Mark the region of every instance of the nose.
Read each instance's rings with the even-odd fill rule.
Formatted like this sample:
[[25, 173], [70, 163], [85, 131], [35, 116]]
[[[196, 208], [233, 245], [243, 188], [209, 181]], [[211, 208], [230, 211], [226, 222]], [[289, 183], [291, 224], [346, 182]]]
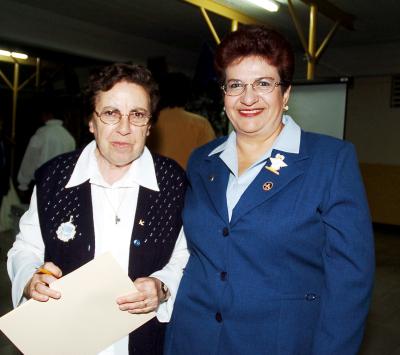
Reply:
[[122, 135], [126, 135], [130, 133], [131, 132], [131, 128], [129, 120], [129, 115], [125, 114], [123, 115], [121, 115], [121, 119], [118, 124], [117, 127], [117, 131]]
[[246, 84], [245, 89], [240, 98], [241, 102], [242, 103], [248, 106], [250, 106], [257, 102], [259, 100], [259, 96], [258, 95], [255, 91], [251, 84]]

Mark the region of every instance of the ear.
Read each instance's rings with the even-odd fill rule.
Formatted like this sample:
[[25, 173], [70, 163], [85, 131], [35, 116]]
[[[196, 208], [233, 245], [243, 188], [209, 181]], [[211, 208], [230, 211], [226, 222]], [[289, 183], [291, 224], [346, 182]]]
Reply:
[[94, 126], [93, 119], [94, 118], [90, 119], [89, 124], [88, 122], [89, 127], [89, 131], [93, 134], [94, 134]]
[[284, 105], [282, 106], [286, 106], [289, 100], [291, 88], [291, 86], [289, 86], [286, 90], [283, 95], [283, 103]]
[[146, 137], [148, 137], [150, 135], [151, 125], [152, 124], [148, 124], [146, 132]]

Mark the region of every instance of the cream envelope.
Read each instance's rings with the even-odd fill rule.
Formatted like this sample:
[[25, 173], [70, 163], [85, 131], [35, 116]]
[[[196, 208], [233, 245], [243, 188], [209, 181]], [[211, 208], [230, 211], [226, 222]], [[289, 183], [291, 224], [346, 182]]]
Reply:
[[119, 310], [115, 299], [119, 296], [132, 292], [135, 288], [132, 282], [109, 252], [93, 260], [71, 273], [51, 284], [52, 288], [61, 291], [62, 297], [58, 300], [51, 299], [47, 302], [41, 302], [30, 300], [0, 318], [0, 328], [5, 334], [24, 354], [31, 355], [68, 355], [85, 355], [96, 354], [154, 317], [155, 313], [135, 315]]

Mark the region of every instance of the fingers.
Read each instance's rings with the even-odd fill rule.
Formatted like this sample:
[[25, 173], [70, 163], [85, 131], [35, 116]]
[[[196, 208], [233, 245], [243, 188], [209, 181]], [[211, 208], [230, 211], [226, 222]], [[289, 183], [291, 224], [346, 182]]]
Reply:
[[59, 299], [61, 296], [60, 292], [53, 290], [46, 285], [46, 284], [39, 281], [35, 283], [36, 279], [32, 284], [32, 288], [30, 296], [35, 300], [43, 302], [48, 301], [49, 298]]
[[133, 314], [143, 313], [147, 313], [154, 310], [158, 307], [159, 303], [159, 298], [158, 298], [156, 282], [151, 278], [137, 278], [134, 283], [138, 291], [129, 294], [118, 298], [117, 303], [122, 311], [127, 311]]
[[46, 302], [49, 298], [58, 299], [62, 296], [59, 292], [50, 288], [49, 285], [62, 275], [62, 271], [53, 263], [47, 262], [34, 274], [25, 287], [24, 292], [25, 297], [34, 299], [41, 302]]
[[28, 283], [25, 289], [24, 295], [28, 298], [32, 298], [38, 301], [45, 302], [50, 298], [59, 299], [61, 296], [60, 292], [51, 289], [47, 286], [56, 279], [55, 277], [50, 275], [44, 274], [34, 274]]
[[55, 278], [59, 278], [62, 276], [62, 272], [60, 268], [58, 266], [51, 262], [47, 262], [43, 264], [42, 268], [50, 272]]
[[120, 310], [124, 311], [128, 311], [130, 313], [135, 314], [146, 313], [150, 312], [154, 310], [158, 307], [158, 303], [156, 299], [144, 299], [140, 301], [131, 301], [129, 297], [124, 297], [126, 298], [121, 298], [116, 301], [119, 305]]

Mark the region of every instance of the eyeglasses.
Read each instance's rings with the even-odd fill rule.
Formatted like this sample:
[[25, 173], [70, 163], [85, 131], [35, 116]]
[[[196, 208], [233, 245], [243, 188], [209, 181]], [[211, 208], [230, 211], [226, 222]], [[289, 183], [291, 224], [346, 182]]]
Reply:
[[123, 114], [117, 109], [105, 109], [100, 113], [94, 111], [97, 116], [105, 124], [110, 125], [114, 125], [120, 122], [123, 116], [127, 116], [130, 124], [137, 126], [143, 126], [147, 125], [151, 117], [151, 114], [144, 110], [138, 109], [130, 111], [128, 114]]
[[245, 90], [248, 85], [251, 85], [254, 91], [259, 94], [264, 94], [272, 92], [274, 88], [281, 85], [285, 85], [285, 82], [275, 82], [275, 80], [271, 78], [261, 78], [256, 80], [252, 83], [246, 84], [239, 80], [230, 80], [222, 86], [222, 89], [226, 95], [231, 96], [238, 96], [242, 94]]

